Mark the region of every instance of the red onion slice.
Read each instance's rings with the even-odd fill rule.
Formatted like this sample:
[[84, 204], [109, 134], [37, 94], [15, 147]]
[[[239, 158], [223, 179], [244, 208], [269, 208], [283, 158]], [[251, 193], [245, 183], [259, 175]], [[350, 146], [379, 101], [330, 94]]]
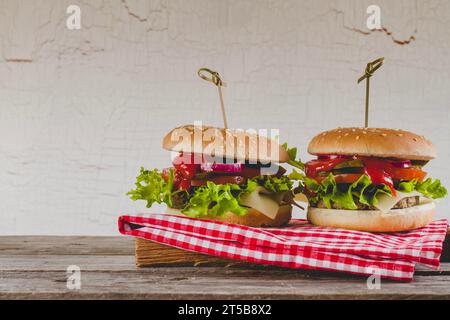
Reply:
[[412, 167], [412, 162], [409, 160], [402, 160], [398, 161], [391, 161], [392, 166], [398, 168], [408, 168]]
[[351, 156], [341, 155], [319, 155], [318, 158], [318, 160], [326, 160], [343, 159], [351, 159]]
[[213, 172], [234, 173], [238, 173], [242, 172], [244, 168], [244, 164], [240, 163], [230, 164], [210, 163], [205, 162], [201, 164], [201, 170], [204, 172]]

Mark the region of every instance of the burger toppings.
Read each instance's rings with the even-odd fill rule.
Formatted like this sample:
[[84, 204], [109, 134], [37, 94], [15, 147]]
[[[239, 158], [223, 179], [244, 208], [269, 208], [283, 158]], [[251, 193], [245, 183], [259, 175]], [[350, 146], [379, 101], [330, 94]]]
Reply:
[[[208, 181], [217, 184], [234, 184], [241, 185], [246, 183], [247, 179], [251, 179], [261, 175], [261, 165], [249, 165], [242, 163], [225, 163], [217, 162], [213, 159], [209, 161], [204, 156], [185, 153], [180, 153], [173, 161], [173, 167], [164, 169], [161, 175], [165, 181], [169, 181], [169, 171], [174, 170], [174, 188], [178, 190], [188, 190], [194, 187], [207, 185]], [[280, 177], [287, 171], [279, 166], [277, 171], [274, 175]], [[194, 161], [201, 161], [200, 163]]]
[[272, 175], [262, 175], [264, 166], [260, 164], [232, 163], [230, 164], [212, 160], [202, 155], [186, 153], [180, 153], [173, 161], [173, 167], [164, 169], [160, 172], [156, 170], [150, 171], [142, 168], [135, 184], [135, 189], [128, 193], [132, 200], [147, 200], [147, 207], [151, 207], [155, 203], [165, 203], [172, 208], [181, 209], [182, 213], [192, 217], [220, 216], [227, 212], [232, 212], [238, 215], [245, 215], [249, 207], [254, 208], [272, 219], [275, 217], [281, 205], [293, 202], [293, 182], [283, 174], [287, 171], [279, 165]]
[[303, 182], [304, 191], [308, 196], [311, 206], [339, 209], [370, 210], [378, 209], [386, 213], [393, 208], [401, 208], [418, 205], [417, 197], [422, 196], [435, 199], [444, 197], [447, 193], [446, 189], [441, 185], [439, 180], [434, 181], [430, 178], [425, 180], [426, 174], [419, 165], [413, 165], [413, 161], [407, 160], [361, 156], [325, 155], [320, 155], [317, 159], [306, 163], [304, 175], [294, 171], [290, 176], [291, 179], [297, 179]]

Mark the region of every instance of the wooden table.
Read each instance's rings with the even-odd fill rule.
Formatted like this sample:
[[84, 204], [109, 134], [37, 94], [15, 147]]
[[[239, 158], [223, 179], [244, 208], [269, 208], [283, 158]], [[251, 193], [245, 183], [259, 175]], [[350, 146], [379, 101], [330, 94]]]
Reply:
[[[437, 299], [450, 299], [450, 263], [443, 263], [440, 271], [432, 271], [421, 268], [416, 272], [415, 281], [411, 283], [401, 283], [382, 280], [380, 289], [368, 290], [365, 278], [338, 274], [292, 270], [269, 267], [156, 267], [139, 269], [135, 267], [134, 250], [134, 239], [125, 237], [68, 237], [28, 236], [26, 237], [0, 237], [0, 298], [7, 299], [337, 299], [391, 299], [402, 298], [409, 299], [426, 298]], [[81, 288], [77, 290], [68, 290], [67, 285], [67, 269], [68, 265], [78, 265], [81, 270]], [[444, 250], [448, 254], [449, 248]]]

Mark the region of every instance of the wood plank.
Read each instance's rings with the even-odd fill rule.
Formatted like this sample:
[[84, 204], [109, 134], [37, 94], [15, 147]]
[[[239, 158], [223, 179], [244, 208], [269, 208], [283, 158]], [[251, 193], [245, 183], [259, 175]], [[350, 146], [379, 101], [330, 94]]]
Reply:
[[368, 290], [365, 277], [341, 277], [307, 274], [294, 270], [257, 270], [233, 268], [149, 268], [125, 272], [111, 271], [107, 272], [81, 271], [82, 289], [71, 291], [66, 288], [66, 274], [62, 271], [31, 272], [27, 271], [0, 271], [0, 298], [17, 299], [163, 299], [328, 299], [450, 299], [450, 276], [416, 276], [413, 283], [401, 283], [389, 281], [382, 281], [380, 290]]
[[425, 266], [419, 265], [418, 264], [415, 268], [415, 274], [418, 275], [450, 275], [450, 262], [441, 262], [441, 264], [438, 271]]
[[[247, 263], [200, 254], [183, 250], [142, 239], [136, 238], [136, 263], [138, 267], [159, 266], [168, 266], [172, 265], [179, 266], [226, 266], [247, 264]], [[450, 239], [448, 236], [443, 247], [443, 252], [441, 257], [441, 261], [446, 262], [450, 262]]]
[[138, 238], [136, 238], [136, 250], [136, 264], [138, 267], [163, 266], [169, 266], [173, 265], [180, 266], [222, 266], [241, 265], [246, 263], [242, 262], [219, 258], [202, 254], [191, 252], [168, 246], [159, 244], [154, 242]]
[[51, 271], [61, 271], [65, 272], [69, 266], [74, 265], [78, 266], [83, 271], [109, 272], [110, 271], [136, 271], [135, 260], [134, 256], [130, 255], [51, 255], [0, 255], [0, 271], [20, 271], [38, 272]]
[[[133, 256], [127, 255], [108, 256], [98, 255], [44, 255], [40, 256], [34, 255], [0, 255], [0, 271], [15, 271], [19, 272], [26, 271], [34, 272], [57, 271], [66, 271], [67, 267], [71, 265], [76, 265], [80, 267], [82, 271], [94, 271], [98, 272], [121, 271], [128, 271], [132, 272], [136, 270], [135, 260]], [[293, 271], [297, 274], [322, 274], [326, 276], [336, 276], [347, 277], [348, 275], [341, 273], [336, 273], [306, 270], [296, 270], [288, 269], [272, 266], [265, 266], [257, 264], [225, 264], [217, 268], [221, 269], [228, 268], [242, 268], [268, 270], [284, 270], [289, 273]], [[424, 267], [417, 267], [416, 271], [416, 275], [450, 275], [450, 263], [442, 263], [440, 270], [434, 270]], [[201, 265], [203, 268], [207, 265]]]
[[443, 244], [443, 248], [441, 256], [441, 261], [446, 262], [450, 262], [450, 230], [449, 228], [447, 235], [447, 236]]
[[12, 255], [16, 254], [21, 255], [105, 255], [134, 255], [134, 240], [130, 237], [119, 236], [107, 237], [77, 236], [0, 236], [0, 255]]

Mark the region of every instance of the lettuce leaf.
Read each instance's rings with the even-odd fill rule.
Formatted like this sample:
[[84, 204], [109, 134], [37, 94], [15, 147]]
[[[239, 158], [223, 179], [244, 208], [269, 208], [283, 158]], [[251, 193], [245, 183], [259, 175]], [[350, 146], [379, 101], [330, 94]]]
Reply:
[[147, 208], [149, 208], [155, 203], [162, 204], [160, 203], [165, 203], [169, 206], [172, 206], [173, 185], [174, 177], [174, 171], [172, 170], [169, 171], [169, 178], [167, 182], [163, 179], [161, 173], [157, 169], [151, 170], [146, 170], [141, 166], [140, 173], [136, 179], [135, 188], [126, 194], [134, 201], [139, 200], [143, 200], [147, 201]]
[[305, 175], [294, 170], [289, 176], [290, 179], [301, 181], [310, 194], [309, 200], [311, 204], [316, 205], [321, 199], [327, 208], [332, 208], [333, 203], [345, 209], [353, 210], [359, 208], [358, 207], [355, 201], [357, 199], [361, 203], [368, 206], [372, 206], [378, 203], [377, 197], [382, 193], [391, 194], [389, 187], [385, 185], [373, 185], [371, 179], [366, 175], [362, 175], [358, 180], [351, 184], [337, 184], [334, 177], [331, 173], [323, 180], [320, 183], [313, 179], [306, 177]]
[[329, 176], [320, 183], [321, 187], [319, 190], [319, 200], [322, 199], [327, 208], [332, 208], [332, 202], [345, 209], [349, 209], [353, 210], [358, 209], [355, 199], [356, 199], [362, 204], [369, 206], [375, 206], [378, 202], [378, 197], [382, 192], [391, 196], [391, 192], [388, 186], [384, 185], [373, 185], [371, 179], [366, 175], [362, 175], [358, 180], [351, 184], [336, 184], [333, 174], [329, 174]]
[[418, 192], [422, 193], [425, 197], [435, 199], [443, 198], [447, 195], [447, 191], [445, 187], [442, 186], [440, 181], [441, 180], [437, 179], [434, 181], [430, 178], [420, 183], [417, 183], [415, 187]]
[[387, 185], [383, 184], [379, 185], [375, 185], [371, 184], [363, 194], [361, 194], [362, 198], [366, 199], [366, 202], [361, 202], [361, 198], [360, 197], [360, 202], [369, 206], [373, 206], [377, 205], [379, 201], [378, 199], [380, 194], [385, 194], [389, 196], [392, 196], [392, 192], [390, 188]]
[[256, 182], [259, 185], [274, 193], [277, 193], [291, 190], [293, 186], [293, 182], [286, 176], [277, 177], [275, 176], [260, 176], [258, 177], [252, 178], [250, 181]]
[[403, 181], [398, 184], [398, 186], [396, 186], [396, 189], [402, 192], [409, 193], [415, 191], [418, 183], [418, 180], [416, 179], [409, 181]]
[[233, 184], [218, 185], [208, 181], [206, 186], [204, 186], [197, 188], [191, 197], [187, 206], [181, 212], [192, 217], [203, 217], [208, 215], [215, 216], [220, 216], [227, 212], [232, 212], [238, 215], [244, 215], [247, 213], [247, 209], [239, 204], [237, 197], [234, 195], [241, 193], [242, 191], [239, 185]]
[[442, 186], [439, 178], [433, 181], [430, 177], [424, 181], [419, 183], [417, 179], [410, 181], [406, 181], [400, 182], [397, 188], [400, 191], [407, 193], [414, 191], [418, 191], [420, 193], [425, 197], [433, 199], [438, 199], [447, 196], [447, 192], [446, 188]]
[[302, 163], [300, 159], [296, 160], [297, 154], [297, 149], [296, 147], [292, 148], [289, 148], [287, 143], [284, 143], [282, 146], [286, 151], [288, 153], [289, 159], [287, 162], [289, 164], [303, 171], [304, 171], [304, 163]]

